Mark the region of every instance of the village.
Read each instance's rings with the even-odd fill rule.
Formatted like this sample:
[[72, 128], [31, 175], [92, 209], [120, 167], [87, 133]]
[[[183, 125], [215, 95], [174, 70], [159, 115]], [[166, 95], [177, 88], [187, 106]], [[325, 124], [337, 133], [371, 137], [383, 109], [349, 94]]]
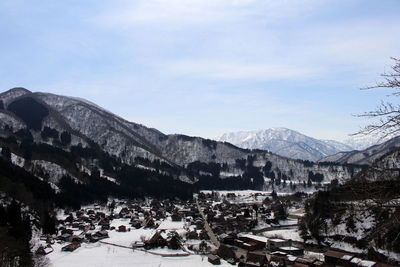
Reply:
[[[76, 211], [65, 210], [58, 213], [58, 227], [56, 235], [42, 235], [35, 251], [36, 254], [45, 255], [53, 266], [63, 266], [63, 260], [73, 267], [73, 255], [96, 249], [108, 253], [113, 249], [116, 257], [122, 250], [129, 259], [129, 253], [141, 253], [141, 257], [152, 256], [155, 262], [160, 261], [159, 266], [210, 266], [214, 265], [233, 266], [388, 266], [383, 264], [367, 260], [356, 254], [338, 249], [322, 248], [312, 243], [305, 243], [299, 234], [299, 221], [304, 214], [301, 194], [298, 198], [286, 197], [279, 197], [273, 192], [220, 192], [204, 191], [195, 195], [192, 201], [150, 199], [129, 201], [113, 199], [102, 205], [93, 204]], [[97, 258], [105, 257], [103, 252], [93, 254]], [[167, 264], [161, 265], [164, 259], [170, 260]], [[151, 262], [145, 266], [153, 266]]]

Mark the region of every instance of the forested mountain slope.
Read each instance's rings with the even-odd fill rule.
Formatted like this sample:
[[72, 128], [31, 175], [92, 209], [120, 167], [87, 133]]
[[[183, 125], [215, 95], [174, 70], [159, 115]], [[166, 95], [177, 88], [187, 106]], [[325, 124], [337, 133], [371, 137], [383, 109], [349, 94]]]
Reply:
[[400, 260], [400, 227], [399, 223], [400, 215], [400, 150], [396, 149], [380, 157], [368, 168], [363, 170], [351, 180], [329, 191], [319, 192], [310, 200], [306, 206], [307, 215], [302, 223], [302, 233], [305, 238], [309, 237], [332, 247], [353, 247], [355, 251], [363, 252], [368, 254], [368, 258], [380, 261], [386, 257]]

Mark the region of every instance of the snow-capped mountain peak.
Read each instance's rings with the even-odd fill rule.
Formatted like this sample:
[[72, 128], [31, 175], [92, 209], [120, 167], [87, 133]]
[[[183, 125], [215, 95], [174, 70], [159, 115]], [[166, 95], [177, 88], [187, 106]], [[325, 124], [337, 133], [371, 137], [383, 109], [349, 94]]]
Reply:
[[331, 140], [319, 140], [305, 135], [291, 129], [279, 127], [255, 131], [246, 131], [226, 133], [215, 138], [215, 140], [229, 142], [240, 147], [250, 149], [262, 149], [270, 151], [286, 157], [315, 161], [329, 155], [335, 154], [342, 151], [348, 151], [353, 150], [353, 147], [346, 144]]

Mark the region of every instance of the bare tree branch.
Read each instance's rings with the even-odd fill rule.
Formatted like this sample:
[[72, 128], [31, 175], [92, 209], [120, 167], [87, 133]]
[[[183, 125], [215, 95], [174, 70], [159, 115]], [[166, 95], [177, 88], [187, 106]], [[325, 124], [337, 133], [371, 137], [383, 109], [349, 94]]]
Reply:
[[[395, 105], [389, 102], [385, 102], [381, 101], [381, 103], [374, 111], [366, 112], [362, 114], [354, 115], [358, 117], [374, 118], [378, 118], [380, 119], [376, 122], [366, 126], [357, 132], [351, 135], [364, 135], [379, 134], [383, 138], [391, 135], [400, 134], [400, 105]], [[380, 76], [383, 77], [383, 81], [378, 82], [377, 81], [375, 85], [362, 88], [360, 90], [379, 89], [377, 88], [393, 89], [396, 91], [391, 94], [393, 96], [400, 96], [400, 58], [396, 58], [392, 57], [394, 63], [391, 67], [391, 72], [385, 72]]]

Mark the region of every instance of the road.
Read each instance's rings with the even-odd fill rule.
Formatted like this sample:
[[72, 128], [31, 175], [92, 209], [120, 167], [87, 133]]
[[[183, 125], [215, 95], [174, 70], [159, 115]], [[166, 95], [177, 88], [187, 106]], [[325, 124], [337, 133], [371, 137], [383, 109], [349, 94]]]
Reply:
[[200, 206], [198, 202], [198, 200], [196, 197], [196, 203], [201, 216], [202, 216], [204, 222], [204, 226], [207, 233], [212, 243], [218, 248], [220, 247], [220, 243], [217, 238], [213, 231], [208, 223], [204, 213]]

